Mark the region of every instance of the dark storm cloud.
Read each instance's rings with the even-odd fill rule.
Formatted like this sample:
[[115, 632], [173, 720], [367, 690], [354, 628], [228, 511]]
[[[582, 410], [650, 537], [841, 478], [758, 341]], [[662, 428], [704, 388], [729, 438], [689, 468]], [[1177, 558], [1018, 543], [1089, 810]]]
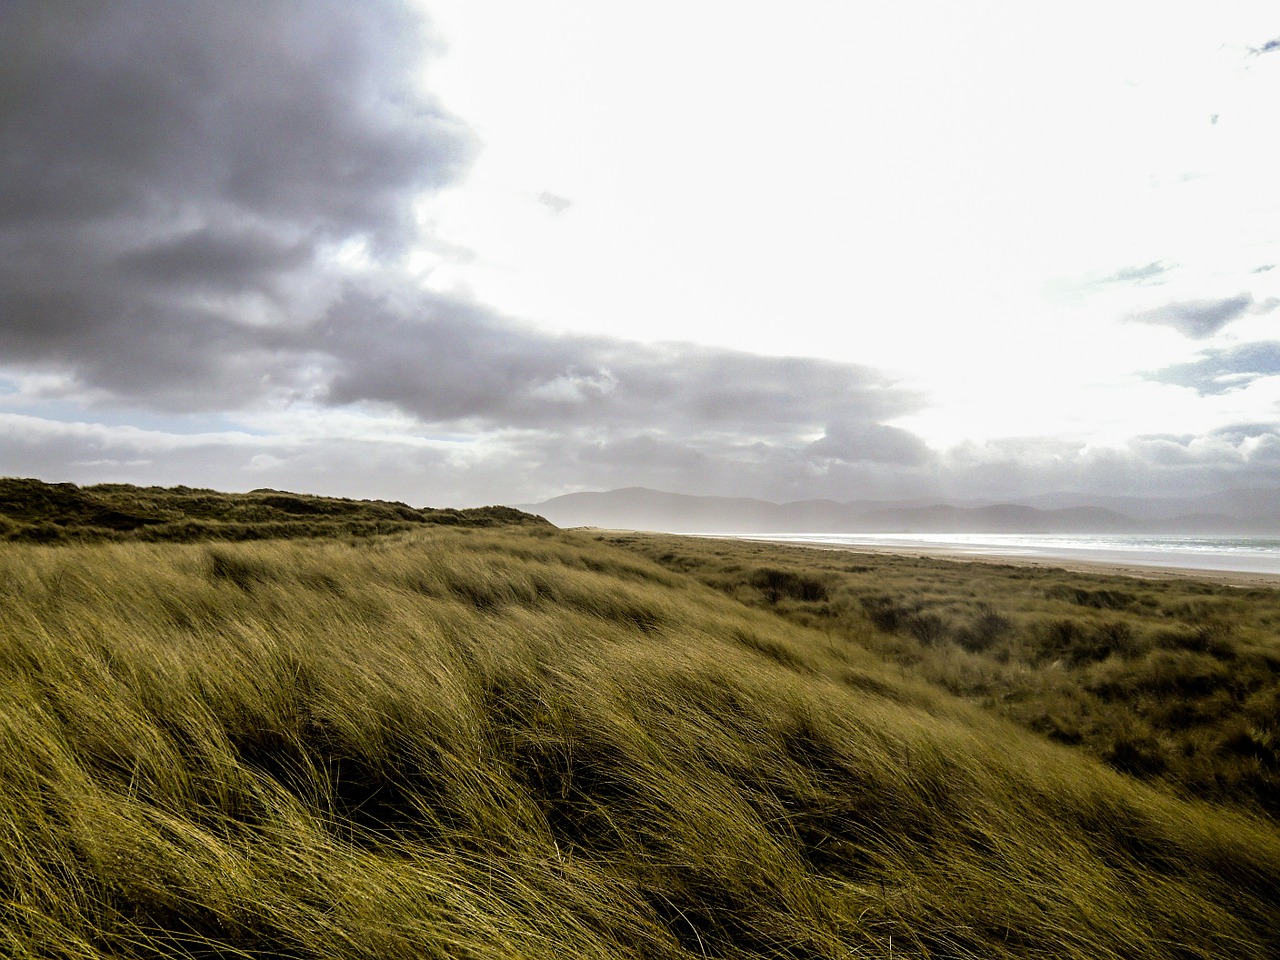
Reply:
[[1191, 339], [1204, 339], [1216, 333], [1228, 324], [1249, 313], [1265, 313], [1274, 309], [1280, 302], [1273, 298], [1257, 303], [1251, 294], [1243, 293], [1233, 297], [1220, 299], [1174, 302], [1149, 310], [1129, 315], [1128, 320], [1140, 323], [1169, 326]]
[[279, 351], [278, 328], [296, 325], [334, 283], [322, 271], [325, 252], [356, 239], [381, 257], [413, 239], [412, 202], [416, 194], [454, 181], [470, 161], [474, 140], [464, 127], [416, 87], [413, 72], [430, 37], [400, 4], [229, 0], [215, 4], [130, 2], [50, 4], [35, 0], [6, 4], [0, 39], [0, 353], [10, 363], [70, 369], [86, 388], [178, 407], [241, 403], [296, 384]]
[[403, 237], [405, 189], [440, 186], [454, 178], [469, 156], [469, 139], [447, 112], [412, 89], [410, 72], [426, 39], [420, 26], [397, 4], [226, 0], [215, 4], [156, 4], [139, 0], [53, 4], [32, 0], [7, 4], [0, 59], [4, 87], [0, 191], [0, 222], [30, 227], [115, 219], [170, 225], [214, 215], [258, 217], [314, 235], [342, 236], [368, 232], [384, 243]]
[[1171, 366], [1147, 375], [1154, 381], [1192, 388], [1202, 395], [1221, 394], [1244, 387], [1258, 378], [1280, 375], [1280, 341], [1264, 341], [1239, 345], [1224, 349], [1206, 351], [1199, 360]]
[[119, 259], [118, 265], [145, 282], [160, 284], [194, 284], [233, 291], [261, 285], [282, 272], [292, 272], [311, 261], [312, 245], [305, 240], [281, 238], [261, 229], [230, 229], [205, 226], [126, 254]]

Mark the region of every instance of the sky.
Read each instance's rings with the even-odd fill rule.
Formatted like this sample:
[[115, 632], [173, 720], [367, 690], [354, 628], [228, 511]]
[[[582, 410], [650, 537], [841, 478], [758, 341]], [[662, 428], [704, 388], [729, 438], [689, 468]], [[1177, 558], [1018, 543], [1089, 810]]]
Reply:
[[1074, 4], [653, 1], [640, 5], [544, 0], [219, 0], [0, 1], [0, 474], [66, 481], [282, 489], [437, 506], [535, 502], [564, 493], [631, 486], [776, 500], [941, 497], [997, 500], [1059, 491], [1154, 496], [1280, 485], [1280, 126], [1280, 9], [1267, 2]]

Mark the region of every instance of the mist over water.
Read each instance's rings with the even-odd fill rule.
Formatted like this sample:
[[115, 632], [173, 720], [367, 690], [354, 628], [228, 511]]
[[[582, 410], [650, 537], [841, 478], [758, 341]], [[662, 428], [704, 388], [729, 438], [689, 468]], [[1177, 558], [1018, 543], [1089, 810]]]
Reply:
[[739, 534], [745, 538], [828, 546], [864, 546], [908, 551], [914, 549], [970, 555], [1048, 560], [1082, 560], [1111, 563], [1230, 572], [1280, 574], [1280, 537], [1211, 537], [1160, 535], [968, 534], [839, 534], [803, 533], [769, 535]]

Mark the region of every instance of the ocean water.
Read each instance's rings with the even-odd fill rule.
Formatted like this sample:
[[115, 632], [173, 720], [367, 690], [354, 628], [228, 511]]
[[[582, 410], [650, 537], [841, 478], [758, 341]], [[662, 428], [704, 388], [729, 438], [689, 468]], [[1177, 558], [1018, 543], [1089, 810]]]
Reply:
[[1267, 537], [1215, 537], [1152, 535], [1038, 535], [990, 534], [840, 534], [808, 533], [750, 537], [790, 543], [856, 547], [863, 546], [909, 551], [935, 552], [1043, 560], [1089, 560], [1103, 563], [1248, 573], [1280, 574], [1280, 539]]

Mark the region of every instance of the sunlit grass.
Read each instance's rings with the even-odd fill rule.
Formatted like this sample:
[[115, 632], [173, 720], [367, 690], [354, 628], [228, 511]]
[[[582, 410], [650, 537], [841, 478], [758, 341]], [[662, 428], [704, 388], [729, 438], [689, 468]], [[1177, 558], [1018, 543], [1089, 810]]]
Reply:
[[384, 539], [169, 545], [0, 546], [0, 953], [21, 957], [893, 957], [1270, 957], [1280, 949], [1280, 842], [1271, 824], [1162, 794], [934, 690], [845, 637], [795, 626], [589, 536], [537, 529], [428, 531]]
[[[874, 651], [887, 661], [1057, 741], [1084, 749], [1115, 768], [1191, 795], [1280, 816], [1280, 590], [1238, 588], [1183, 579], [1149, 580], [939, 558], [866, 554], [758, 543], [635, 534], [609, 538], [743, 601]], [[784, 579], [791, 587], [780, 593], [772, 584]]]

